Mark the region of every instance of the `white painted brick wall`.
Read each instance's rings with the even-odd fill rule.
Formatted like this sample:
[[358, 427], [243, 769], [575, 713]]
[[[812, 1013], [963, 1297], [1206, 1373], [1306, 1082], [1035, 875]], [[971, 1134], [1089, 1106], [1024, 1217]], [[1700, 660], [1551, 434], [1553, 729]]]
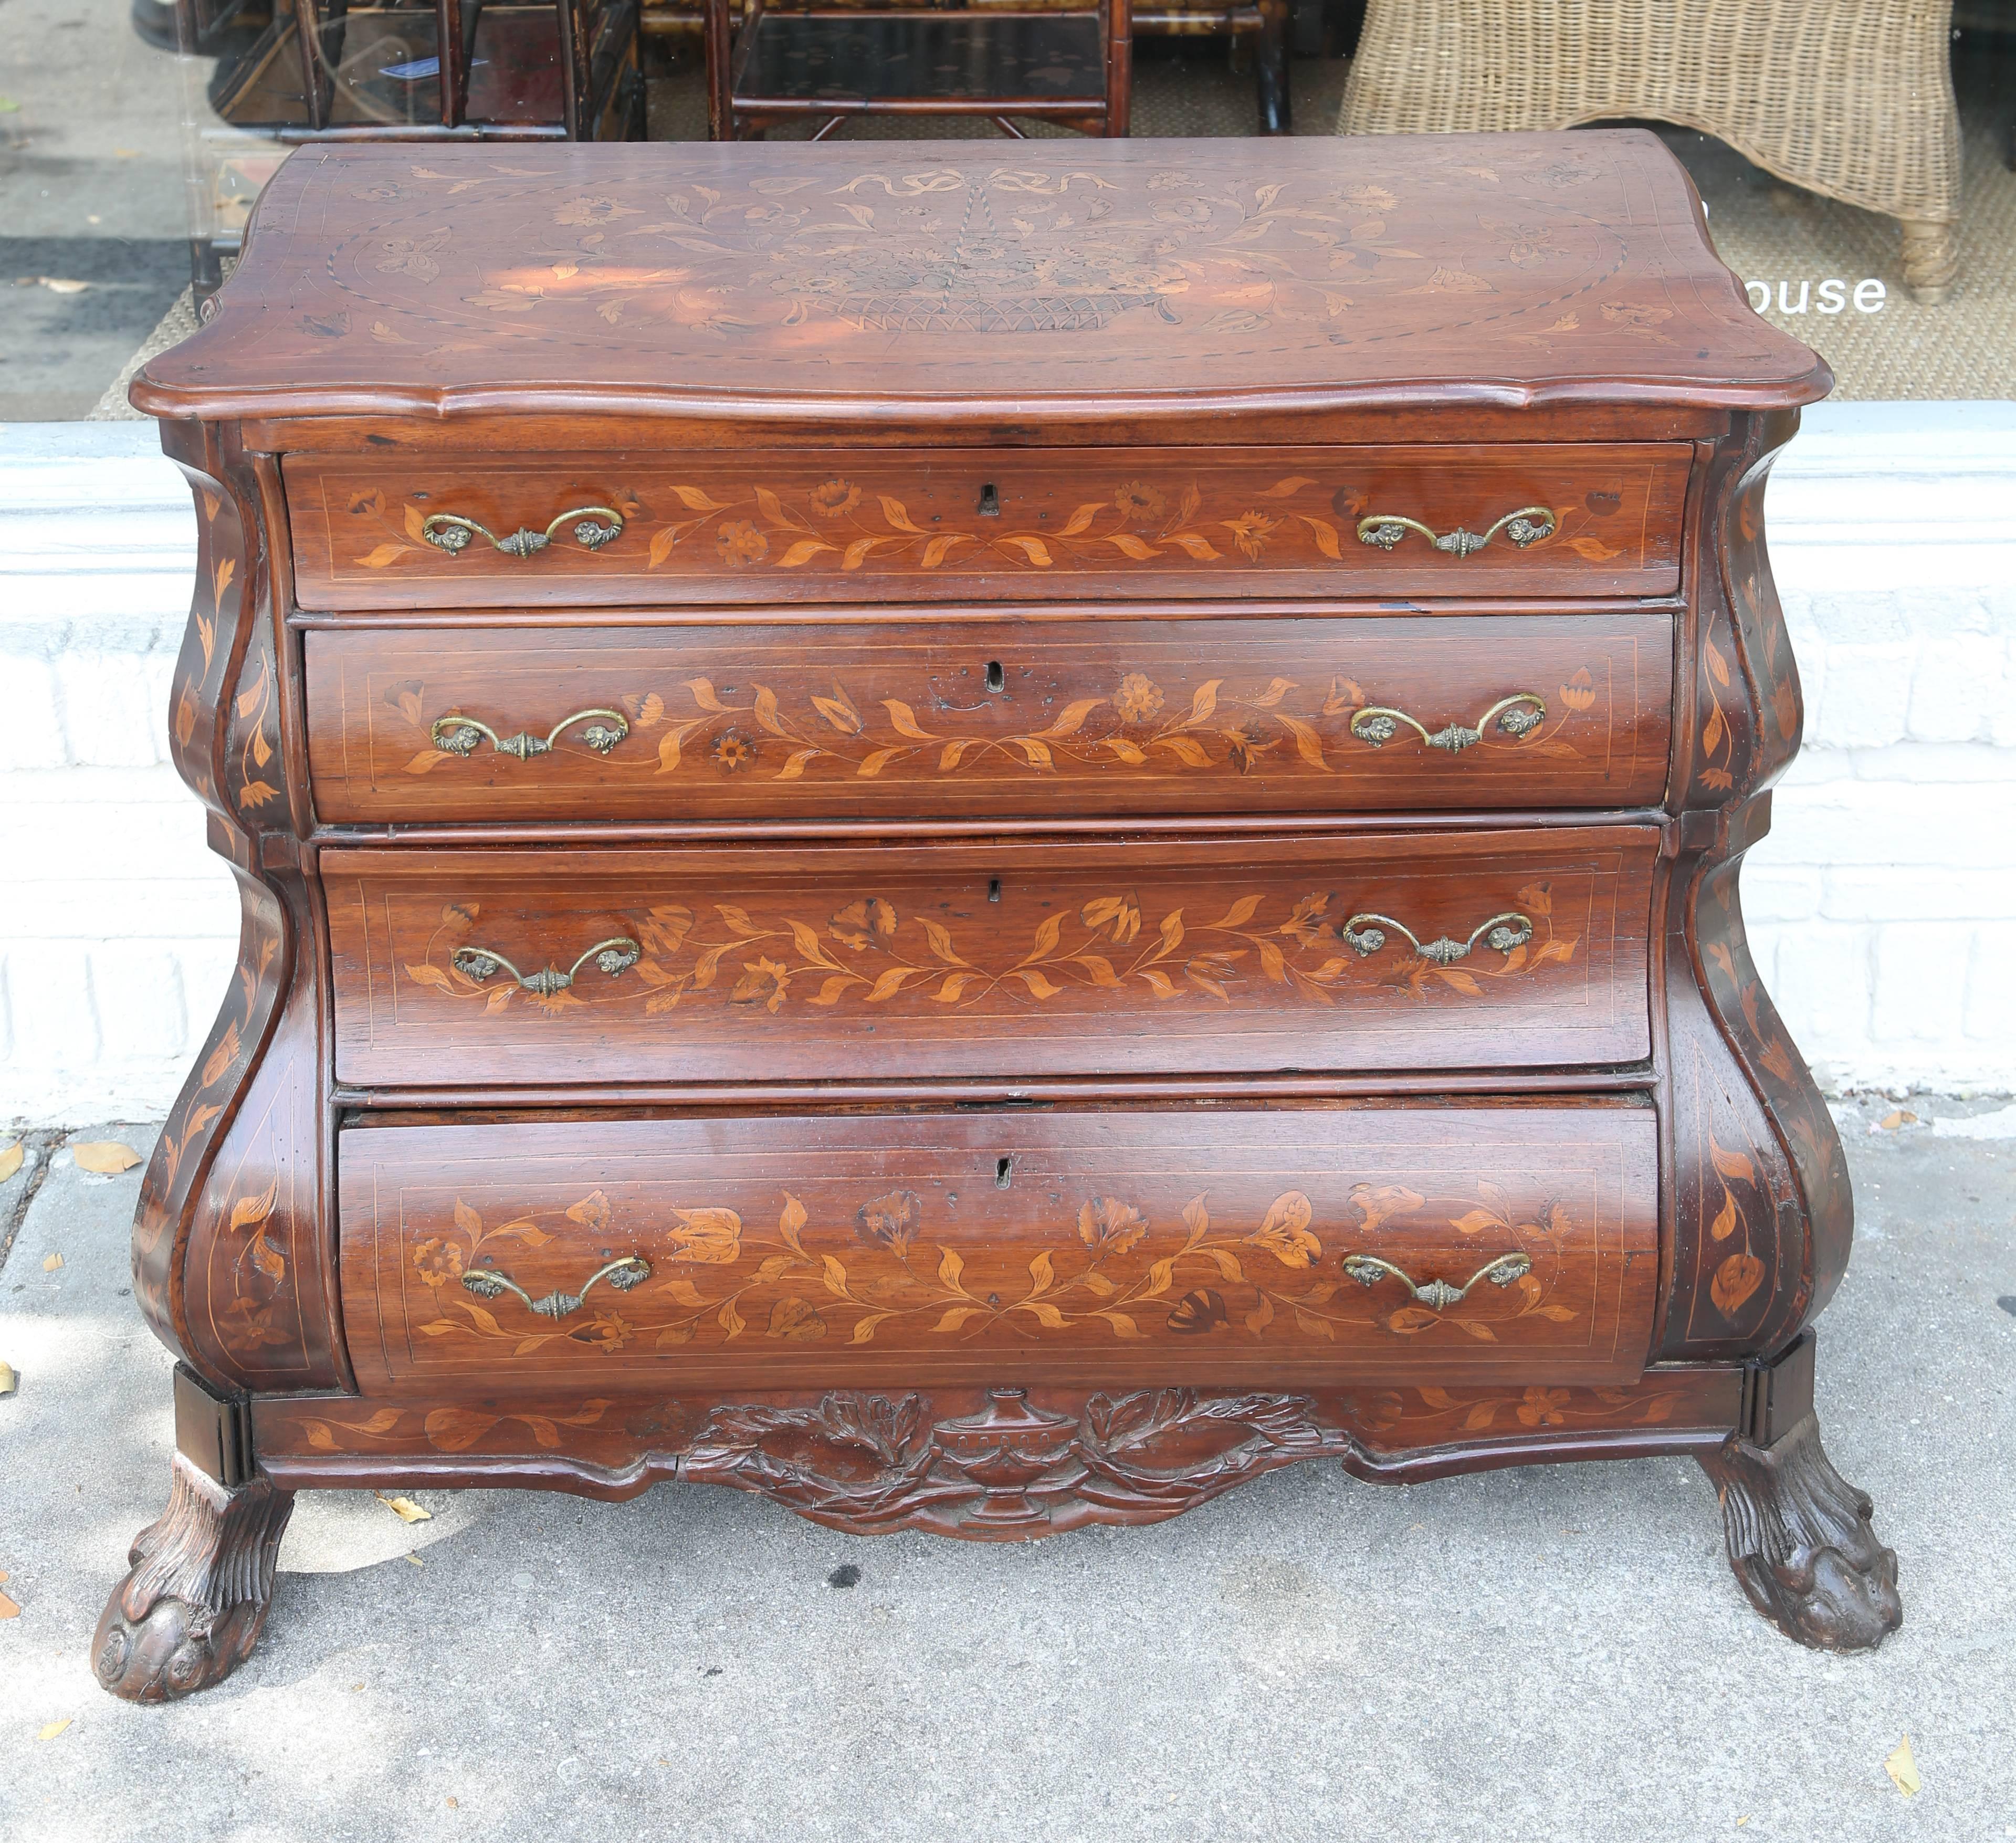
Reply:
[[205, 846], [203, 812], [168, 765], [167, 725], [171, 679], [187, 616], [195, 542], [193, 508], [180, 473], [162, 459], [152, 424], [80, 423], [0, 427], [0, 1122], [63, 1125], [164, 1113], [226, 992], [236, 960], [239, 907], [232, 875]]
[[[1797, 1039], [1830, 1085], [2016, 1089], [2016, 405], [1822, 405], [1777, 470], [1767, 506], [1773, 553], [1809, 699], [1806, 748], [1777, 794], [1773, 833], [1751, 853], [1743, 884], [1755, 955]], [[204, 845], [202, 812], [167, 764], [168, 682], [187, 614], [194, 520], [182, 477], [160, 458], [151, 424], [0, 427], [0, 1122], [62, 1125], [164, 1112], [227, 988], [236, 956], [238, 904], [230, 875]]]
[[1802, 674], [1808, 705], [1805, 747], [1775, 795], [1773, 833], [1748, 858], [1742, 886], [1756, 959], [1797, 1040], [1829, 1085], [2016, 1089], [2016, 405], [1861, 404], [1816, 409], [1775, 471], [1766, 508], [1773, 563]]

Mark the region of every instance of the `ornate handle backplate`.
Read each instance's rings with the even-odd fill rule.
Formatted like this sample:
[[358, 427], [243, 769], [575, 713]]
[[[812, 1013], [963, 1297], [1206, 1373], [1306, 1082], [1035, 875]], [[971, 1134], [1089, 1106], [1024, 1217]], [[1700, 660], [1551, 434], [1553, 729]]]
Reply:
[[607, 754], [627, 737], [631, 726], [621, 713], [612, 710], [594, 708], [578, 711], [561, 720], [542, 739], [524, 732], [504, 738], [480, 719], [457, 713], [436, 718], [430, 731], [435, 747], [466, 758], [475, 751], [486, 736], [496, 751], [522, 761], [550, 752], [563, 732], [578, 723], [587, 722], [580, 740], [597, 754]]
[[1346, 1257], [1341, 1264], [1346, 1276], [1370, 1289], [1389, 1276], [1399, 1280], [1420, 1303], [1439, 1311], [1458, 1302], [1481, 1280], [1501, 1288], [1510, 1285], [1530, 1272], [1532, 1261], [1524, 1252], [1515, 1252], [1500, 1256], [1478, 1269], [1460, 1287], [1438, 1277], [1419, 1284], [1400, 1268], [1372, 1255], [1358, 1254]]
[[559, 513], [542, 532], [523, 527], [501, 539], [479, 522], [454, 514], [437, 513], [427, 516], [420, 524], [423, 539], [452, 555], [459, 555], [477, 536], [485, 540], [495, 549], [523, 561], [548, 548], [559, 529], [572, 521], [574, 541], [589, 550], [598, 550], [620, 537], [625, 523], [621, 513], [608, 507], [589, 505]]
[[1384, 928], [1395, 929], [1408, 940], [1420, 956], [1443, 966], [1468, 956], [1481, 936], [1492, 949], [1507, 953], [1531, 940], [1534, 931], [1531, 920], [1519, 912], [1503, 912], [1480, 923], [1463, 941], [1445, 936], [1424, 943], [1403, 923], [1382, 914], [1366, 913], [1353, 915], [1344, 924], [1341, 938], [1363, 957], [1377, 952], [1387, 943]]
[[1520, 691], [1499, 700], [1479, 716], [1473, 727], [1452, 723], [1432, 734], [1415, 718], [1398, 708], [1376, 706], [1362, 707], [1352, 717], [1348, 728], [1353, 737], [1377, 748], [1392, 739], [1402, 723], [1416, 731], [1427, 746], [1456, 754], [1482, 741], [1485, 732], [1495, 718], [1500, 730], [1516, 738], [1524, 736], [1539, 727], [1546, 719], [1546, 705], [1539, 695]]
[[536, 1299], [506, 1276], [491, 1269], [472, 1269], [463, 1272], [461, 1281], [466, 1290], [482, 1298], [493, 1299], [508, 1291], [517, 1296], [533, 1313], [555, 1320], [579, 1310], [590, 1287], [605, 1278], [617, 1290], [628, 1291], [650, 1277], [652, 1271], [647, 1262], [634, 1254], [610, 1261], [590, 1276], [577, 1294], [556, 1290]]
[[626, 938], [617, 938], [596, 943], [578, 956], [570, 968], [563, 972], [553, 965], [527, 977], [499, 952], [473, 945], [456, 949], [452, 963], [468, 977], [480, 982], [502, 970], [509, 973], [520, 987], [540, 997], [549, 996], [570, 988], [583, 963], [592, 957], [601, 970], [612, 977], [637, 963], [642, 952], [637, 942]]
[[1463, 558], [1483, 549], [1502, 531], [1511, 542], [1522, 549], [1553, 535], [1557, 525], [1554, 513], [1548, 507], [1535, 506], [1520, 509], [1500, 517], [1480, 535], [1460, 527], [1441, 535], [1417, 520], [1399, 515], [1372, 514], [1360, 519], [1355, 528], [1360, 542], [1391, 551], [1409, 531], [1425, 537], [1439, 551]]

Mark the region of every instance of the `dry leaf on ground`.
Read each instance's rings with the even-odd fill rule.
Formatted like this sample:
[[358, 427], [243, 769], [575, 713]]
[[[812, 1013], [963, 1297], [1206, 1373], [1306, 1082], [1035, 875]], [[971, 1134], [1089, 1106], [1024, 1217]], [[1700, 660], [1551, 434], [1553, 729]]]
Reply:
[[18, 1603], [15, 1601], [3, 1591], [0, 1591], [0, 1620], [9, 1620], [19, 1616], [22, 1609]]
[[403, 1521], [410, 1524], [432, 1520], [432, 1513], [405, 1496], [386, 1497], [381, 1493], [373, 1493]]
[[53, 1272], [62, 1269], [65, 1265], [63, 1258], [60, 1253], [52, 1251], [45, 1258], [42, 1265], [45, 1272]]
[[18, 277], [16, 286], [41, 286], [58, 294], [75, 294], [86, 291], [91, 285], [84, 280], [40, 275]]
[[0, 1182], [3, 1182], [15, 1175], [20, 1168], [23, 1161], [24, 1148], [21, 1142], [15, 1141], [0, 1150]]
[[45, 1725], [38, 1732], [37, 1736], [38, 1740], [49, 1740], [58, 1737], [70, 1726], [73, 1718], [63, 1718]]
[[11, 1365], [3, 1360], [0, 1360], [0, 1398], [13, 1394], [18, 1386], [18, 1375]]
[[1908, 1733], [1884, 1762], [1886, 1771], [1900, 1792], [1907, 1798], [1916, 1794], [1921, 1788], [1922, 1781], [1913, 1753]]
[[1881, 1130], [1892, 1132], [1897, 1130], [1904, 1125], [1919, 1123], [1919, 1116], [1908, 1110], [1894, 1110], [1882, 1118], [1878, 1124]]
[[80, 1168], [103, 1175], [114, 1175], [127, 1171], [141, 1162], [140, 1156], [132, 1147], [119, 1142], [81, 1142], [71, 1146], [73, 1158]]
[[423, 1567], [424, 1564], [416, 1554], [409, 1553], [405, 1558], [416, 1567]]

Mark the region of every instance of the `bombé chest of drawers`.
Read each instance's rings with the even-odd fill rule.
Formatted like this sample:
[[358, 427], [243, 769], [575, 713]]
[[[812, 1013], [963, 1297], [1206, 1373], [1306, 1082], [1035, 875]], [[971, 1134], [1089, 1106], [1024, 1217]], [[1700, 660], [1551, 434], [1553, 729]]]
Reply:
[[1679, 167], [1648, 134], [1237, 143], [304, 149], [274, 179], [213, 319], [134, 387], [195, 489], [201, 560], [171, 721], [177, 758], [244, 893], [240, 974], [154, 1156], [135, 1235], [135, 1297], [178, 1357], [173, 1492], [99, 1627], [98, 1673], [124, 1695], [176, 1695], [222, 1676], [257, 1640], [293, 1491], [309, 1485], [520, 1484], [619, 1497], [667, 1478], [749, 1488], [836, 1528], [1006, 1539], [1168, 1517], [1281, 1463], [1330, 1457], [1370, 1481], [1575, 1457], [1692, 1453], [1720, 1488], [1732, 1564], [1760, 1611], [1809, 1644], [1868, 1646], [1898, 1622], [1895, 1561], [1818, 1442], [1810, 1326], [1845, 1264], [1852, 1204], [1834, 1129], [1745, 949], [1737, 872], [1800, 733], [1800, 695], [1762, 531], [1766, 471], [1827, 372], [1747, 309]]

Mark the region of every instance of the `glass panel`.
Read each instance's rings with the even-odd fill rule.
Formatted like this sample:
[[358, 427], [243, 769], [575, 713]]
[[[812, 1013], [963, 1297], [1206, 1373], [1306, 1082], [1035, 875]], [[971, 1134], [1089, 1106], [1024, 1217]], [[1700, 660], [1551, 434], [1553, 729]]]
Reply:
[[469, 71], [466, 117], [471, 121], [504, 122], [558, 122], [563, 117], [563, 77], [556, 9], [552, 4], [484, 6], [480, 12]]
[[[219, 62], [207, 88], [209, 107], [225, 123], [243, 128], [299, 128], [315, 125], [303, 54], [310, 54], [322, 92], [323, 127], [386, 128], [441, 124], [445, 120], [438, 15], [434, 5], [314, 5], [311, 0], [279, 0], [264, 32]], [[464, 0], [459, 11], [467, 52], [462, 120], [476, 123], [558, 123], [563, 119], [564, 94], [557, 7], [545, 0], [513, 5]]]

